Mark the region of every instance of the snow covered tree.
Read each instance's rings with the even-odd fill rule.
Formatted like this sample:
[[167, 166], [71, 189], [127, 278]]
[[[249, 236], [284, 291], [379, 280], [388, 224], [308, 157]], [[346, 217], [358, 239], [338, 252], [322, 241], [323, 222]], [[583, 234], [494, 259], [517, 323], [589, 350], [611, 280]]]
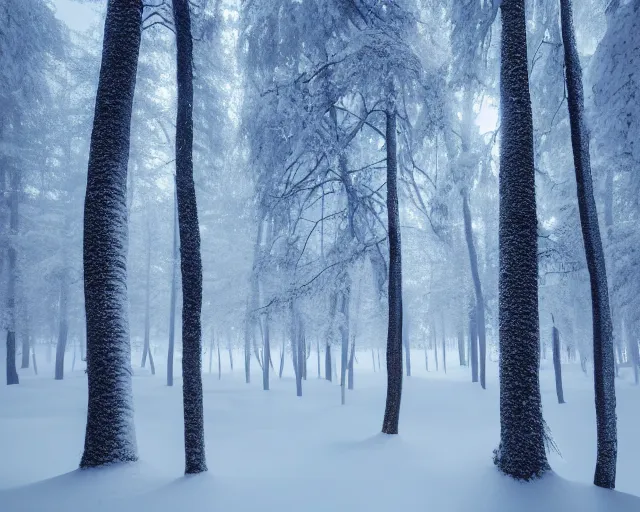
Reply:
[[89, 393], [84, 452], [80, 464], [82, 469], [117, 462], [134, 461], [138, 459], [133, 416], [131, 373], [131, 359], [127, 305], [127, 171], [129, 155], [131, 117], [141, 36], [142, 4], [141, 0], [109, 0], [107, 6], [101, 67], [97, 93], [89, 159], [84, 220], [84, 281], [87, 330], [87, 369]]
[[500, 84], [501, 130], [499, 191], [500, 195], [500, 225], [499, 229], [500, 265], [499, 281], [500, 393], [500, 443], [495, 453], [494, 462], [502, 472], [516, 479], [529, 480], [540, 476], [549, 469], [545, 451], [545, 436], [539, 380], [539, 341], [537, 231], [532, 113], [529, 92], [525, 0], [503, 0], [500, 6], [502, 25]]

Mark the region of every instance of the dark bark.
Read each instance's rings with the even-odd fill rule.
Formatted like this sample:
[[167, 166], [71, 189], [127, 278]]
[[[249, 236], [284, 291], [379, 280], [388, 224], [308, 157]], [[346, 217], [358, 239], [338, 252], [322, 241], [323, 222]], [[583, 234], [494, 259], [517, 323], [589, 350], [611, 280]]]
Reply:
[[55, 373], [55, 380], [63, 380], [64, 376], [64, 363], [68, 334], [68, 279], [66, 269], [63, 270], [60, 282], [59, 315], [59, 327], [58, 340], [56, 348]]
[[131, 357], [127, 303], [127, 215], [126, 196], [131, 117], [141, 33], [142, 2], [138, 0], [109, 0], [104, 31], [102, 58], [91, 138], [84, 216], [84, 285], [87, 334], [88, 409], [84, 451], [80, 464], [84, 468], [119, 462], [134, 461], [138, 459], [134, 425], [131, 376]]
[[401, 237], [397, 182], [396, 116], [395, 110], [388, 110], [386, 114], [386, 130], [387, 202], [389, 253], [389, 273], [388, 296], [389, 312], [387, 346], [387, 391], [385, 411], [382, 432], [386, 434], [397, 434], [401, 401], [403, 373], [402, 348], [402, 320], [403, 316], [402, 299]]
[[477, 327], [477, 309], [475, 305], [475, 301], [472, 301], [469, 311], [469, 353], [471, 370], [472, 382], [478, 382], [479, 373], [478, 370], [478, 350]]
[[594, 485], [611, 489], [615, 487], [617, 448], [616, 401], [615, 390], [615, 363], [613, 359], [613, 329], [610, 310], [604, 253], [599, 228], [596, 205], [593, 190], [589, 149], [589, 138], [584, 119], [584, 105], [582, 75], [573, 24], [572, 6], [570, 0], [561, 0], [561, 21], [565, 60], [565, 71], [571, 136], [577, 187], [578, 202], [586, 260], [590, 277], [592, 308], [594, 363], [594, 377], [597, 429], [597, 458], [594, 479]]
[[189, 0], [173, 0], [173, 13], [176, 36], [177, 60], [177, 92], [176, 147], [176, 176], [183, 302], [182, 315], [182, 337], [183, 355], [182, 359], [185, 447], [185, 474], [199, 473], [207, 470], [204, 441], [203, 402], [201, 367], [201, 341], [202, 267], [200, 248], [200, 235], [193, 170], [193, 44], [191, 32], [191, 20]]
[[270, 358], [270, 341], [269, 320], [266, 315], [264, 318], [264, 330], [263, 369], [263, 390], [269, 390], [269, 378], [270, 364], [269, 366]]
[[10, 173], [10, 180], [11, 188], [9, 196], [9, 231], [13, 239], [9, 243], [7, 254], [8, 254], [6, 307], [7, 325], [6, 347], [7, 351], [6, 366], [7, 385], [19, 384], [19, 378], [16, 367], [16, 286], [17, 260], [16, 237], [18, 233], [19, 223], [19, 199], [20, 177], [18, 171], [14, 169]]
[[560, 353], [560, 344], [559, 331], [555, 325], [552, 326], [552, 342], [553, 360], [555, 377], [556, 391], [559, 405], [565, 403], [563, 394], [562, 375]]
[[500, 443], [493, 460], [502, 472], [516, 479], [527, 480], [539, 477], [549, 469], [545, 451], [545, 437], [539, 381], [539, 345], [537, 227], [532, 114], [529, 90], [525, 8], [525, 0], [504, 0], [500, 5], [502, 24], [500, 92], [501, 114], [501, 135], [499, 189], [500, 204], [499, 227], [499, 329], [500, 351], [499, 365], [500, 381]]
[[465, 189], [462, 194], [463, 198], [463, 215], [464, 219], [465, 235], [469, 256], [471, 272], [474, 285], [476, 313], [476, 324], [479, 354], [479, 374], [481, 387], [486, 390], [486, 344], [485, 321], [485, 311], [484, 300], [478, 268], [478, 261], [472, 229], [471, 215], [469, 206], [468, 191]]
[[173, 370], [174, 364], [175, 329], [177, 294], [177, 275], [179, 244], [178, 221], [177, 196], [176, 196], [174, 209], [173, 244], [172, 272], [171, 285], [169, 331], [167, 363], [167, 386], [173, 386], [174, 374]]

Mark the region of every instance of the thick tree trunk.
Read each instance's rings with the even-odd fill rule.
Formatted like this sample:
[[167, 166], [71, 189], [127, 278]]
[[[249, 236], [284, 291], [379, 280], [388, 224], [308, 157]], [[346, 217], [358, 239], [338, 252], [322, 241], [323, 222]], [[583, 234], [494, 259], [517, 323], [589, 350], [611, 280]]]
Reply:
[[552, 333], [552, 342], [553, 360], [555, 377], [556, 391], [559, 405], [565, 403], [563, 394], [562, 375], [560, 355], [560, 345], [559, 332], [556, 326], [553, 324]]
[[465, 230], [465, 234], [468, 250], [472, 277], [474, 285], [475, 297], [475, 303], [477, 311], [476, 322], [479, 352], [479, 371], [481, 388], [486, 389], [486, 344], [484, 299], [479, 275], [476, 249], [473, 237], [471, 217], [468, 196], [468, 192], [465, 188], [462, 193], [463, 197], [463, 213]]
[[60, 282], [59, 315], [59, 327], [58, 340], [56, 349], [55, 372], [55, 380], [63, 380], [64, 376], [64, 364], [68, 334], [68, 280], [66, 268], [63, 271]]
[[389, 243], [389, 274], [388, 297], [389, 310], [387, 348], [387, 391], [385, 411], [382, 432], [386, 434], [398, 434], [398, 427], [401, 401], [403, 373], [402, 368], [402, 320], [403, 316], [402, 297], [401, 237], [397, 182], [396, 116], [395, 110], [388, 110], [386, 114], [387, 184], [388, 239]]
[[176, 149], [176, 176], [183, 301], [182, 316], [182, 337], [183, 355], [182, 359], [185, 449], [185, 474], [199, 473], [207, 470], [204, 441], [203, 402], [201, 367], [201, 341], [202, 269], [200, 249], [200, 236], [195, 188], [193, 176], [193, 56], [189, 0], [172, 0], [176, 37], [177, 59], [177, 92]]
[[594, 363], [594, 377], [597, 427], [597, 458], [594, 479], [594, 485], [606, 488], [615, 488], [617, 450], [617, 439], [615, 383], [615, 363], [613, 359], [613, 331], [609, 301], [605, 262], [593, 189], [589, 150], [589, 138], [584, 119], [584, 106], [582, 77], [573, 24], [571, 0], [560, 0], [561, 12], [562, 35], [564, 47], [567, 94], [573, 154], [576, 177], [578, 202], [586, 260], [590, 277], [592, 308]]
[[503, 0], [500, 6], [502, 22], [500, 96], [501, 100], [501, 138], [499, 188], [500, 204], [499, 227], [499, 329], [500, 351], [499, 363], [500, 381], [500, 443], [493, 460], [502, 472], [516, 479], [529, 480], [540, 476], [549, 469], [545, 451], [545, 437], [539, 381], [539, 345], [537, 227], [532, 115], [529, 91], [525, 7], [525, 0]]
[[475, 305], [475, 301], [472, 301], [469, 311], [469, 353], [471, 370], [472, 382], [478, 382], [478, 350], [477, 327], [477, 309]]
[[138, 0], [109, 0], [105, 24], [102, 58], [91, 139], [84, 216], [84, 283], [87, 335], [88, 410], [84, 451], [80, 464], [84, 468], [119, 462], [134, 461], [138, 459], [133, 412], [131, 373], [131, 355], [129, 333], [126, 262], [128, 239], [126, 195], [131, 116], [141, 35], [142, 2]]
[[177, 274], [179, 251], [178, 213], [177, 204], [177, 193], [176, 195], [174, 211], [173, 248], [172, 273], [170, 303], [170, 316], [169, 333], [167, 363], [167, 386], [173, 386], [173, 381], [174, 375], [173, 371], [174, 361], [175, 333], [176, 307], [177, 299]]

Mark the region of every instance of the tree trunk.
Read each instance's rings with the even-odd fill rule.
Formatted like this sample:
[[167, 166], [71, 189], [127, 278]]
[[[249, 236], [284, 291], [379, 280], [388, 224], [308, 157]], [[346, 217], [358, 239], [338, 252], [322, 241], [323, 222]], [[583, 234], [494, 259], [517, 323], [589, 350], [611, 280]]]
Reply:
[[284, 337], [283, 336], [283, 340], [282, 344], [280, 357], [279, 374], [279, 379], [283, 378], [282, 377], [284, 367], [284, 363], [286, 348], [286, 341]]
[[19, 378], [16, 367], [16, 302], [15, 298], [16, 292], [17, 254], [16, 244], [19, 225], [19, 198], [20, 176], [15, 168], [10, 174], [11, 188], [9, 199], [9, 231], [12, 238], [9, 242], [8, 252], [8, 282], [6, 300], [7, 335], [6, 340], [7, 355], [6, 362], [6, 367], [7, 385], [19, 384]]
[[126, 260], [128, 240], [126, 193], [131, 117], [141, 33], [142, 2], [138, 0], [109, 0], [104, 31], [102, 58], [91, 139], [84, 216], [84, 284], [87, 336], [88, 409], [84, 451], [80, 464], [84, 468], [119, 462], [134, 461], [138, 459], [134, 425], [131, 374], [131, 354], [129, 333]]
[[428, 342], [426, 339], [424, 342], [424, 348], [425, 364], [425, 368], [427, 372], [429, 371], [428, 356]]
[[329, 343], [326, 343], [325, 350], [325, 379], [330, 382], [332, 381], [332, 367], [331, 352], [331, 348]]
[[473, 237], [471, 217], [468, 199], [468, 192], [465, 188], [463, 191], [463, 212], [465, 231], [465, 236], [469, 254], [470, 264], [475, 294], [475, 303], [477, 311], [476, 322], [477, 335], [479, 351], [479, 374], [481, 387], [486, 390], [486, 345], [485, 322], [485, 314], [484, 299], [479, 275], [476, 249]]
[[179, 245], [177, 197], [176, 192], [174, 210], [173, 249], [172, 272], [170, 304], [170, 317], [169, 334], [167, 364], [167, 386], [173, 386], [174, 346], [175, 348], [175, 324], [176, 314], [177, 292], [177, 273]]
[[389, 274], [388, 297], [389, 310], [387, 348], [387, 391], [385, 411], [382, 432], [386, 434], [397, 434], [399, 419], [402, 388], [402, 320], [403, 316], [402, 297], [401, 240], [399, 205], [398, 201], [397, 182], [396, 118], [395, 106], [386, 112], [387, 189], [388, 236], [389, 244]]
[[561, 12], [562, 35], [564, 47], [567, 94], [573, 154], [576, 177], [578, 202], [586, 260], [590, 278], [592, 306], [594, 364], [594, 377], [597, 429], [597, 458], [594, 479], [594, 484], [601, 487], [613, 489], [615, 485], [617, 450], [617, 440], [615, 382], [615, 363], [613, 359], [613, 331], [609, 301], [604, 253], [599, 228], [596, 204], [594, 199], [589, 149], [589, 138], [584, 119], [584, 106], [582, 77], [573, 24], [572, 6], [570, 0], [560, 0]]
[[437, 331], [436, 329], [435, 322], [434, 320], [433, 325], [433, 336], [432, 341], [434, 349], [434, 356], [436, 371], [439, 371], [438, 349]]
[[316, 341], [317, 361], [317, 375], [318, 379], [321, 379], [321, 362], [320, 343], [319, 339], [318, 337]]
[[65, 261], [65, 268], [61, 277], [60, 284], [59, 315], [59, 329], [58, 340], [56, 349], [55, 372], [55, 380], [63, 380], [64, 376], [64, 363], [68, 334], [68, 280]]
[[565, 403], [563, 394], [562, 375], [560, 355], [560, 345], [559, 332], [556, 326], [553, 324], [552, 333], [552, 342], [553, 360], [555, 377], [556, 391], [559, 405]]
[[501, 112], [501, 136], [499, 190], [500, 204], [499, 227], [499, 329], [500, 351], [499, 363], [500, 381], [500, 443], [493, 460], [502, 472], [516, 479], [529, 480], [540, 476], [549, 469], [545, 451], [544, 426], [539, 381], [539, 341], [537, 231], [532, 113], [529, 91], [525, 7], [525, 0], [503, 0], [500, 6], [502, 22], [500, 94]]
[[215, 336], [213, 331], [212, 329], [212, 334], [210, 343], [209, 354], [209, 374], [212, 374], [213, 354], [215, 342]]
[[352, 343], [348, 366], [348, 389], [353, 391], [354, 387], [354, 369], [355, 347], [355, 335], [352, 339]]
[[374, 372], [376, 372], [376, 368], [375, 353], [373, 348], [371, 348], [372, 362], [373, 373]]
[[349, 313], [350, 291], [348, 287], [341, 295], [342, 296], [340, 329], [341, 335], [341, 370], [340, 375], [341, 397], [341, 404], [344, 405], [346, 398], [346, 385], [347, 387], [346, 376], [348, 361], [349, 335]]
[[[148, 353], [149, 355], [150, 337], [150, 287], [151, 251], [151, 240], [150, 225], [148, 215], [147, 216], [147, 250], [146, 273], [146, 284], [145, 307], [144, 343], [143, 348], [143, 352], [141, 366], [143, 369], [145, 366]], [[153, 375], [156, 372], [154, 372], [152, 368]]]
[[38, 374], [38, 370], [36, 358], [36, 354], [35, 345], [33, 344], [31, 345], [32, 357], [32, 361], [34, 372], [37, 377]]
[[302, 370], [301, 366], [302, 362], [300, 356], [300, 326], [293, 301], [292, 301], [290, 306], [291, 320], [291, 342], [292, 360], [296, 385], [296, 395], [301, 398], [302, 395]]
[[411, 357], [410, 348], [411, 346], [409, 337], [408, 320], [407, 315], [403, 316], [404, 320], [403, 327], [403, 341], [405, 356], [406, 374], [407, 378], [411, 376]]
[[220, 343], [220, 339], [217, 344], [217, 352], [218, 372], [218, 380], [221, 380], [221, 362]]
[[459, 355], [459, 360], [460, 366], [466, 366], [465, 348], [464, 339], [464, 332], [461, 326], [457, 334], [458, 349]]
[[269, 321], [267, 315], [264, 318], [264, 340], [263, 363], [262, 367], [263, 371], [263, 390], [269, 390], [270, 384], [269, 378], [270, 362], [270, 342]]
[[29, 368], [30, 357], [30, 342], [28, 334], [25, 332], [22, 337], [22, 348], [21, 367], [22, 369]]
[[472, 377], [472, 382], [478, 382], [478, 349], [477, 328], [477, 324], [476, 320], [478, 311], [475, 305], [475, 301], [472, 301], [469, 311], [469, 351], [471, 363], [470, 362]]
[[185, 474], [192, 474], [207, 471], [204, 441], [203, 405], [201, 366], [201, 317], [202, 295], [202, 267], [200, 249], [200, 237], [195, 187], [193, 177], [193, 98], [192, 39], [189, 0], [173, 0], [173, 13], [176, 36], [177, 60], [177, 92], [176, 147], [176, 175], [183, 301], [182, 316], [182, 337], [183, 355], [182, 359], [185, 447]]

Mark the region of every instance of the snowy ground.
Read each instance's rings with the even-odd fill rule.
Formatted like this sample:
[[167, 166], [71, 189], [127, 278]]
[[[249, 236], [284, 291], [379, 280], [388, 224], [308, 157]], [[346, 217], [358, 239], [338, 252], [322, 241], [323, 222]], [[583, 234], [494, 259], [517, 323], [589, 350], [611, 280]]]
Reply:
[[[542, 379], [545, 417], [564, 456], [550, 458], [555, 473], [533, 484], [517, 483], [497, 473], [490, 458], [499, 436], [496, 364], [491, 364], [487, 392], [469, 382], [467, 371], [450, 364], [448, 375], [418, 369], [421, 353], [414, 354], [414, 376], [405, 380], [399, 437], [379, 435], [385, 396], [385, 374], [372, 372], [370, 367], [356, 369], [356, 390], [348, 393], [346, 406], [340, 406], [339, 386], [316, 379], [314, 364], [309, 365], [311, 378], [304, 385], [304, 398], [296, 398], [293, 379], [272, 380], [272, 391], [263, 393], [257, 373], [251, 386], [244, 385], [242, 369], [223, 372], [220, 382], [215, 375], [204, 375], [206, 436], [209, 473], [193, 477], [183, 478], [181, 387], [178, 379], [174, 388], [165, 387], [163, 367], [154, 378], [144, 370], [136, 370], [134, 382], [139, 463], [99, 470], [76, 471], [83, 445], [86, 402], [86, 376], [79, 367], [62, 382], [53, 381], [51, 368], [43, 367], [39, 378], [22, 369], [20, 386], [0, 386], [0, 512], [29, 511], [149, 511], [204, 510], [218, 512], [263, 511], [381, 511], [410, 510], [494, 512], [529, 511], [640, 512], [640, 482], [637, 465], [640, 460], [640, 391], [623, 378], [618, 383], [619, 461], [616, 493], [591, 486], [595, 457], [595, 423], [591, 380], [576, 366], [565, 366], [565, 405], [556, 404], [551, 369], [543, 362]], [[362, 366], [371, 358], [361, 353]]]

